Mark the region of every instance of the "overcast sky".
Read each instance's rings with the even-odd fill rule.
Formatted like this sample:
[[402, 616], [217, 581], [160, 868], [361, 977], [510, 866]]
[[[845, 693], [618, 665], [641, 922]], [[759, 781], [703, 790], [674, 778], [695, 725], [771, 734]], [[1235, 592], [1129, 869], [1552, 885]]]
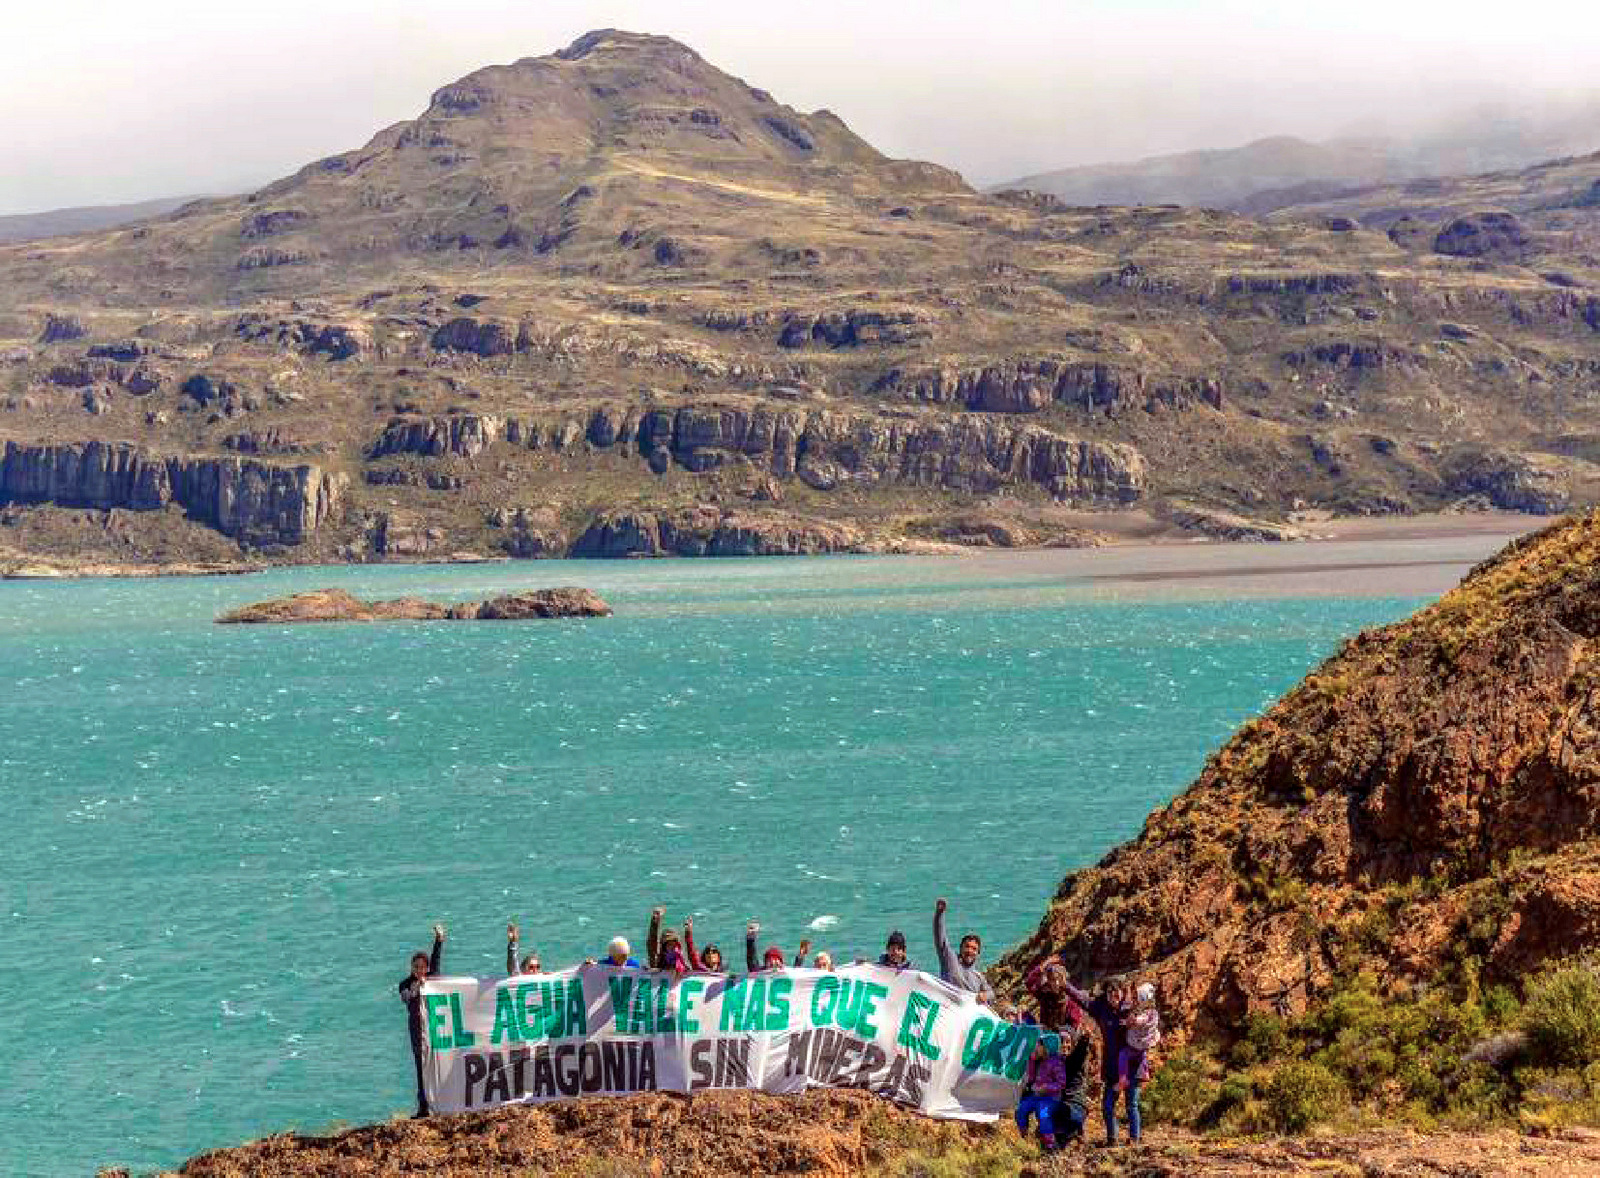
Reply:
[[830, 108], [882, 150], [954, 166], [979, 185], [1056, 167], [1245, 142], [1272, 133], [1318, 138], [1354, 131], [1403, 131], [1484, 100], [1510, 102], [1600, 88], [1600, 5], [1593, 0], [1341, 0], [983, 0], [813, 0], [769, 6], [732, 0], [592, 3], [580, 0], [283, 0], [247, 5], [229, 0], [13, 0], [0, 10], [0, 213], [244, 189], [283, 174], [314, 158], [359, 146], [378, 128], [422, 111], [432, 90], [480, 66], [553, 51], [590, 28], [610, 26], [676, 36], [719, 66], [803, 109]]

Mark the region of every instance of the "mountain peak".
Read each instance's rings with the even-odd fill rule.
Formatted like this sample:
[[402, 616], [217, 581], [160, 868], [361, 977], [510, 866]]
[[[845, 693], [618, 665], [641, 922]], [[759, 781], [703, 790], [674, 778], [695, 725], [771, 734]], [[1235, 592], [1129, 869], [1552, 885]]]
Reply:
[[553, 56], [564, 61], [578, 60], [598, 51], [616, 50], [637, 52], [643, 50], [668, 50], [680, 52], [698, 60], [699, 56], [689, 47], [669, 37], [655, 34], [644, 34], [611, 28], [590, 30], [576, 39], [568, 46], [555, 52]]

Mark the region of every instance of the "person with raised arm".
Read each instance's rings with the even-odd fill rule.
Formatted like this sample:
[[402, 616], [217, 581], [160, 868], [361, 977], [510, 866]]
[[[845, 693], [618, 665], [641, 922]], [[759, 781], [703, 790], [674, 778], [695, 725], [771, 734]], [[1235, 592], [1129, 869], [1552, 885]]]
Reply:
[[427, 978], [438, 975], [442, 968], [442, 950], [446, 935], [445, 926], [436, 923], [433, 927], [434, 938], [431, 953], [416, 952], [412, 955], [409, 973], [398, 984], [399, 997], [407, 1009], [409, 1038], [414, 1062], [417, 1104], [416, 1118], [423, 1118], [430, 1114], [424, 1082], [422, 1055], [423, 1040], [422, 987]]
[[[1068, 980], [1063, 985], [1065, 993], [1083, 1009], [1096, 1024], [1101, 1038], [1102, 1110], [1108, 1147], [1116, 1144], [1116, 1111], [1122, 1052], [1126, 1049], [1125, 1023], [1132, 1010], [1124, 1000], [1124, 988], [1119, 981], [1108, 979], [1101, 983], [1101, 994], [1092, 996]], [[1140, 1128], [1137, 1083], [1127, 1089], [1127, 1107], [1130, 1137], [1137, 1141]]]
[[648, 965], [650, 969], [671, 971], [680, 974], [689, 972], [691, 965], [682, 948], [675, 930], [660, 928], [665, 908], [658, 906], [652, 909], [646, 944]]
[[530, 954], [522, 958], [518, 964], [519, 928], [515, 922], [510, 922], [507, 927], [506, 971], [508, 976], [515, 976], [519, 974], [536, 974], [541, 972], [541, 964], [538, 954]]
[[753, 920], [747, 923], [746, 934], [746, 954], [747, 972], [753, 973], [765, 970], [782, 969], [785, 965], [784, 954], [778, 945], [770, 945], [758, 963], [756, 948], [757, 935], [760, 930], [759, 922]]
[[952, 952], [945, 929], [945, 914], [948, 907], [946, 899], [940, 898], [936, 904], [934, 920], [934, 938], [942, 980], [955, 987], [976, 994], [985, 1004], [994, 1005], [995, 994], [983, 973], [976, 968], [981, 949], [981, 938], [974, 932], [967, 932], [961, 938], [958, 951]]
[[693, 917], [687, 916], [684, 923], [684, 933], [687, 956], [691, 969], [700, 972], [719, 973], [723, 971], [723, 959], [720, 949], [714, 944], [709, 944], [702, 950], [697, 950], [693, 936]]

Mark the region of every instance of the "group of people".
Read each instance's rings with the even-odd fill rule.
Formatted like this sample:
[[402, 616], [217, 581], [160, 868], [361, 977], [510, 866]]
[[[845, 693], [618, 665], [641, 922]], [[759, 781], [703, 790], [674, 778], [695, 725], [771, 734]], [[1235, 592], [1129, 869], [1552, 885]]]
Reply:
[[[1034, 1121], [1043, 1149], [1050, 1151], [1082, 1136], [1087, 1110], [1085, 1071], [1090, 1044], [1084, 1017], [1097, 1026], [1101, 1043], [1103, 1107], [1107, 1144], [1116, 1144], [1118, 1095], [1124, 1093], [1128, 1135], [1134, 1142], [1140, 1138], [1139, 1086], [1148, 1078], [1148, 1053], [1161, 1038], [1153, 987], [1146, 983], [1132, 990], [1112, 980], [1093, 996], [1073, 985], [1062, 959], [1049, 958], [1030, 969], [1023, 983], [1036, 1002], [1037, 1012], [1003, 1009], [1004, 1017], [1045, 1027], [1027, 1065], [1015, 1120], [1025, 1134]], [[663, 926], [664, 907], [652, 909], [641, 963], [626, 936], [615, 936], [607, 945], [604, 964], [621, 969], [647, 969], [679, 973], [731, 974], [716, 943], [696, 946], [692, 916], [685, 919], [682, 932]], [[948, 904], [942, 897], [935, 905], [933, 932], [940, 979], [1000, 1010], [994, 990], [978, 965], [983, 943], [976, 932], [965, 932], [953, 950], [944, 925]], [[428, 977], [441, 974], [446, 928], [436, 923], [431, 952], [413, 954], [409, 973], [399, 984], [399, 996], [406, 1007], [417, 1089], [417, 1118], [429, 1115], [423, 1072], [422, 986]], [[805, 966], [813, 943], [802, 938], [792, 962], [776, 943], [758, 953], [759, 923], [751, 920], [745, 928], [745, 969], [750, 973]], [[507, 925], [506, 974], [540, 974], [543, 965], [537, 952], [521, 955], [519, 926], [514, 922]], [[878, 964], [899, 970], [914, 969], [903, 932], [890, 932]], [[809, 959], [813, 969], [834, 970], [833, 955], [822, 950]], [[583, 965], [598, 965], [596, 958], [586, 958]]]
[[1140, 1088], [1150, 1075], [1150, 1053], [1162, 1036], [1154, 986], [1147, 982], [1132, 987], [1116, 979], [1107, 980], [1095, 996], [1073, 985], [1062, 958], [1052, 957], [1038, 963], [1025, 975], [1024, 984], [1038, 1005], [1038, 1021], [1046, 1028], [1028, 1063], [1015, 1120], [1024, 1135], [1034, 1120], [1043, 1149], [1050, 1152], [1082, 1137], [1088, 1109], [1085, 1071], [1089, 1042], [1085, 1020], [1094, 1022], [1101, 1044], [1102, 1115], [1107, 1146], [1117, 1143], [1117, 1103], [1122, 1096], [1129, 1140], [1136, 1142], [1141, 1138]]

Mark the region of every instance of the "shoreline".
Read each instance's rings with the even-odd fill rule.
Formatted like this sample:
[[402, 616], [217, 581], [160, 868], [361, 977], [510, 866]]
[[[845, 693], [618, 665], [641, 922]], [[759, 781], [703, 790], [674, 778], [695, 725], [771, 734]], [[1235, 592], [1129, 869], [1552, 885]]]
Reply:
[[[1278, 540], [1233, 539], [1177, 530], [1140, 511], [1103, 514], [1083, 513], [1082, 522], [1107, 539], [1105, 543], [1078, 547], [937, 544], [920, 551], [915, 545], [878, 551], [829, 553], [822, 555], [920, 558], [1019, 564], [1049, 573], [1048, 565], [1075, 564], [1092, 553], [1111, 553], [1240, 550], [1280, 553], [1345, 543], [1436, 541], [1494, 539], [1502, 543], [1550, 525], [1561, 517], [1500, 512], [1378, 517], [1333, 517], [1315, 522], [1316, 532]], [[316, 560], [249, 561], [236, 563], [176, 562], [170, 564], [92, 560], [56, 560], [39, 554], [0, 551], [0, 581], [60, 581], [242, 576], [299, 568], [431, 568], [488, 565], [536, 565], [591, 558], [564, 557], [520, 559], [503, 555], [460, 552], [435, 559], [325, 562]], [[1409, 562], [1302, 566], [1292, 561], [1278, 569], [1236, 570], [1232, 575], [1261, 575], [1274, 571], [1291, 574], [1395, 567]], [[1205, 573], [1159, 570], [1141, 574], [1111, 574], [1104, 580], [1189, 580]], [[742, 557], [665, 556], [624, 558], [619, 562], [650, 561], [784, 560], [794, 556]]]

